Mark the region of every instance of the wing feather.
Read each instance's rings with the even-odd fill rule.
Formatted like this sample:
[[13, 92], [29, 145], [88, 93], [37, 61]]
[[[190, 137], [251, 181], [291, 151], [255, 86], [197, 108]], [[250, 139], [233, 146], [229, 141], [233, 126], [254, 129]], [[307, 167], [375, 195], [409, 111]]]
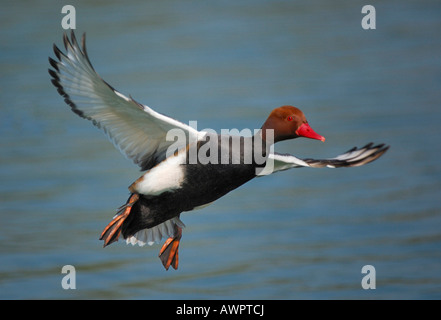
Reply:
[[[174, 147], [181, 148], [190, 142], [196, 141], [202, 137], [204, 133], [176, 120], [157, 112], [150, 108], [119, 92], [101, 78], [94, 69], [89, 59], [86, 49], [85, 34], [82, 35], [81, 47], [76, 39], [73, 30], [70, 39], [65, 33], [63, 39], [65, 54], [54, 43], [54, 52], [57, 60], [49, 58], [49, 62], [52, 68], [48, 70], [52, 78], [52, 82], [66, 102], [76, 114], [91, 121], [94, 125], [103, 130], [115, 146], [119, 150], [128, 158], [145, 170], [149, 169], [165, 159], [168, 148], [174, 143]], [[167, 131], [177, 128], [182, 129], [185, 133], [187, 139], [180, 146], [174, 141], [166, 141]]]
[[279, 171], [286, 170], [291, 168], [310, 167], [317, 168], [326, 167], [330, 168], [347, 167], [355, 167], [364, 165], [377, 159], [387, 151], [390, 147], [383, 144], [374, 145], [373, 143], [370, 143], [361, 148], [355, 147], [336, 157], [327, 159], [301, 159], [289, 154], [285, 154], [273, 153], [269, 155], [266, 166], [258, 176], [267, 175]]

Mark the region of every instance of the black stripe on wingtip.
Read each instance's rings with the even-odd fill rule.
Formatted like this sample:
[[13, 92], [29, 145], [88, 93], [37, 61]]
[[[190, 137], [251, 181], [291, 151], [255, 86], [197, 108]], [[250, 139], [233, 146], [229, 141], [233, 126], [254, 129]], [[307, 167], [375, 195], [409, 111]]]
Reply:
[[61, 61], [63, 59], [70, 59], [62, 52], [64, 51], [60, 50], [54, 43], [53, 50], [54, 52], [59, 61]]
[[58, 75], [54, 70], [48, 69], [49, 74], [54, 78], [50, 80], [52, 81], [51, 82], [56, 88], [58, 93], [64, 98], [64, 102], [71, 107], [71, 110], [75, 113], [81, 117], [86, 118], [87, 118], [84, 114], [84, 112], [78, 109], [74, 102], [70, 99], [70, 97], [64, 90], [63, 86], [59, 83], [59, 79]]
[[48, 59], [50, 64], [55, 70], [59, 72], [58, 64], [57, 61], [56, 61], [50, 57]]
[[52, 75], [53, 80], [59, 81], [60, 80], [57, 72], [51, 69], [48, 69], [48, 73], [49, 73], [51, 77]]
[[373, 148], [371, 147], [375, 144], [373, 142], [369, 142], [371, 143], [368, 143], [364, 146], [360, 148], [360, 150], [364, 149], [369, 150]]
[[60, 56], [61, 51], [59, 49], [54, 42], [53, 46], [53, 50], [58, 60], [61, 60], [61, 54]]
[[84, 32], [81, 39], [81, 48], [83, 55], [86, 59], [91, 68], [96, 72], [90, 60], [87, 52], [86, 43], [86, 33]]
[[73, 28], [71, 31], [71, 43], [73, 47], [75, 47], [80, 48], [76, 39], [76, 38]]
[[[54, 59], [50, 57], [48, 58], [50, 65], [56, 70], [48, 69], [48, 72], [52, 78], [51, 82], [56, 88], [58, 93], [64, 98], [64, 102], [71, 107], [72, 111], [84, 118], [88, 118], [84, 114], [84, 112], [78, 109], [74, 102], [71, 100], [69, 95], [65, 92], [63, 87], [60, 82], [59, 71], [59, 63], [64, 59], [69, 59], [58, 47], [56, 44], [53, 44], [53, 50], [55, 55], [60, 62], [59, 62]], [[75, 50], [71, 43], [68, 36], [66, 32], [63, 35], [63, 39], [64, 47], [68, 50], [74, 51]], [[78, 47], [75, 36], [72, 29], [71, 35], [73, 43]]]
[[66, 50], [68, 50], [68, 46], [70, 46], [70, 42], [66, 32], [64, 32], [63, 35], [63, 43]]
[[356, 161], [350, 162], [352, 167], [353, 166], [354, 166], [361, 163], [364, 165], [374, 161], [384, 154], [389, 148], [389, 146], [385, 146], [385, 144], [384, 143], [373, 146], [373, 143], [369, 143], [364, 147], [360, 149], [366, 148], [366, 151], [376, 149], [376, 151], [368, 156], [363, 158]]

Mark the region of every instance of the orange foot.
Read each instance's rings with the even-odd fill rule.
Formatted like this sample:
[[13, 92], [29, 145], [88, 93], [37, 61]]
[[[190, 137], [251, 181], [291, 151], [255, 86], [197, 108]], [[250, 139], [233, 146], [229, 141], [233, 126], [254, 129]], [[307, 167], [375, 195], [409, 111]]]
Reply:
[[121, 229], [123, 223], [130, 213], [133, 205], [139, 198], [139, 194], [132, 194], [127, 202], [113, 219], [105, 228], [100, 236], [100, 240], [104, 240], [104, 247], [118, 240], [122, 227]]
[[175, 236], [168, 238], [162, 247], [159, 253], [159, 258], [167, 271], [171, 265], [175, 270], [178, 268], [179, 260], [179, 256], [178, 252], [179, 248], [180, 240], [182, 236], [182, 228], [175, 226]]

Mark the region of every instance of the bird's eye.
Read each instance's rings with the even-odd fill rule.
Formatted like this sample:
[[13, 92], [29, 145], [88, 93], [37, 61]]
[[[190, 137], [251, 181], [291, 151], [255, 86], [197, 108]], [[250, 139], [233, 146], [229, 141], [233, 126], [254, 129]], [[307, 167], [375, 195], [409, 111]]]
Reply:
[[293, 120], [292, 116], [288, 116], [287, 119], [288, 121], [292, 121]]

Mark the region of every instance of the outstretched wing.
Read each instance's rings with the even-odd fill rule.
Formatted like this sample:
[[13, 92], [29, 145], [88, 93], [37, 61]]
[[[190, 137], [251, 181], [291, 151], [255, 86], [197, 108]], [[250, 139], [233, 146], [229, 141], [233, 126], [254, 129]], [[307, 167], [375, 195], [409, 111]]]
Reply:
[[185, 132], [186, 138], [181, 148], [191, 141], [196, 141], [204, 134], [191, 127], [157, 112], [143, 104], [138, 103], [133, 99], [122, 94], [109, 85], [96, 73], [87, 55], [85, 41], [85, 34], [83, 34], [81, 47], [77, 41], [73, 31], [70, 40], [65, 33], [63, 39], [66, 52], [64, 54], [54, 43], [54, 50], [57, 60], [48, 58], [53, 70], [49, 68], [49, 73], [52, 77], [52, 82], [57, 88], [59, 93], [76, 114], [93, 122], [95, 126], [102, 129], [115, 146], [128, 158], [132, 160], [144, 170], [149, 169], [165, 159], [168, 148], [174, 143], [173, 147], [179, 147], [175, 141], [167, 141], [166, 136], [168, 131], [172, 129], [180, 129]]
[[355, 147], [340, 155], [334, 158], [326, 159], [300, 159], [292, 155], [288, 154], [271, 153], [268, 158], [266, 166], [258, 176], [267, 175], [279, 171], [286, 170], [291, 168], [310, 167], [318, 168], [325, 167], [331, 168], [344, 167], [355, 167], [364, 165], [377, 159], [389, 149], [389, 146], [385, 146], [384, 144], [375, 145], [370, 143], [361, 148]]

